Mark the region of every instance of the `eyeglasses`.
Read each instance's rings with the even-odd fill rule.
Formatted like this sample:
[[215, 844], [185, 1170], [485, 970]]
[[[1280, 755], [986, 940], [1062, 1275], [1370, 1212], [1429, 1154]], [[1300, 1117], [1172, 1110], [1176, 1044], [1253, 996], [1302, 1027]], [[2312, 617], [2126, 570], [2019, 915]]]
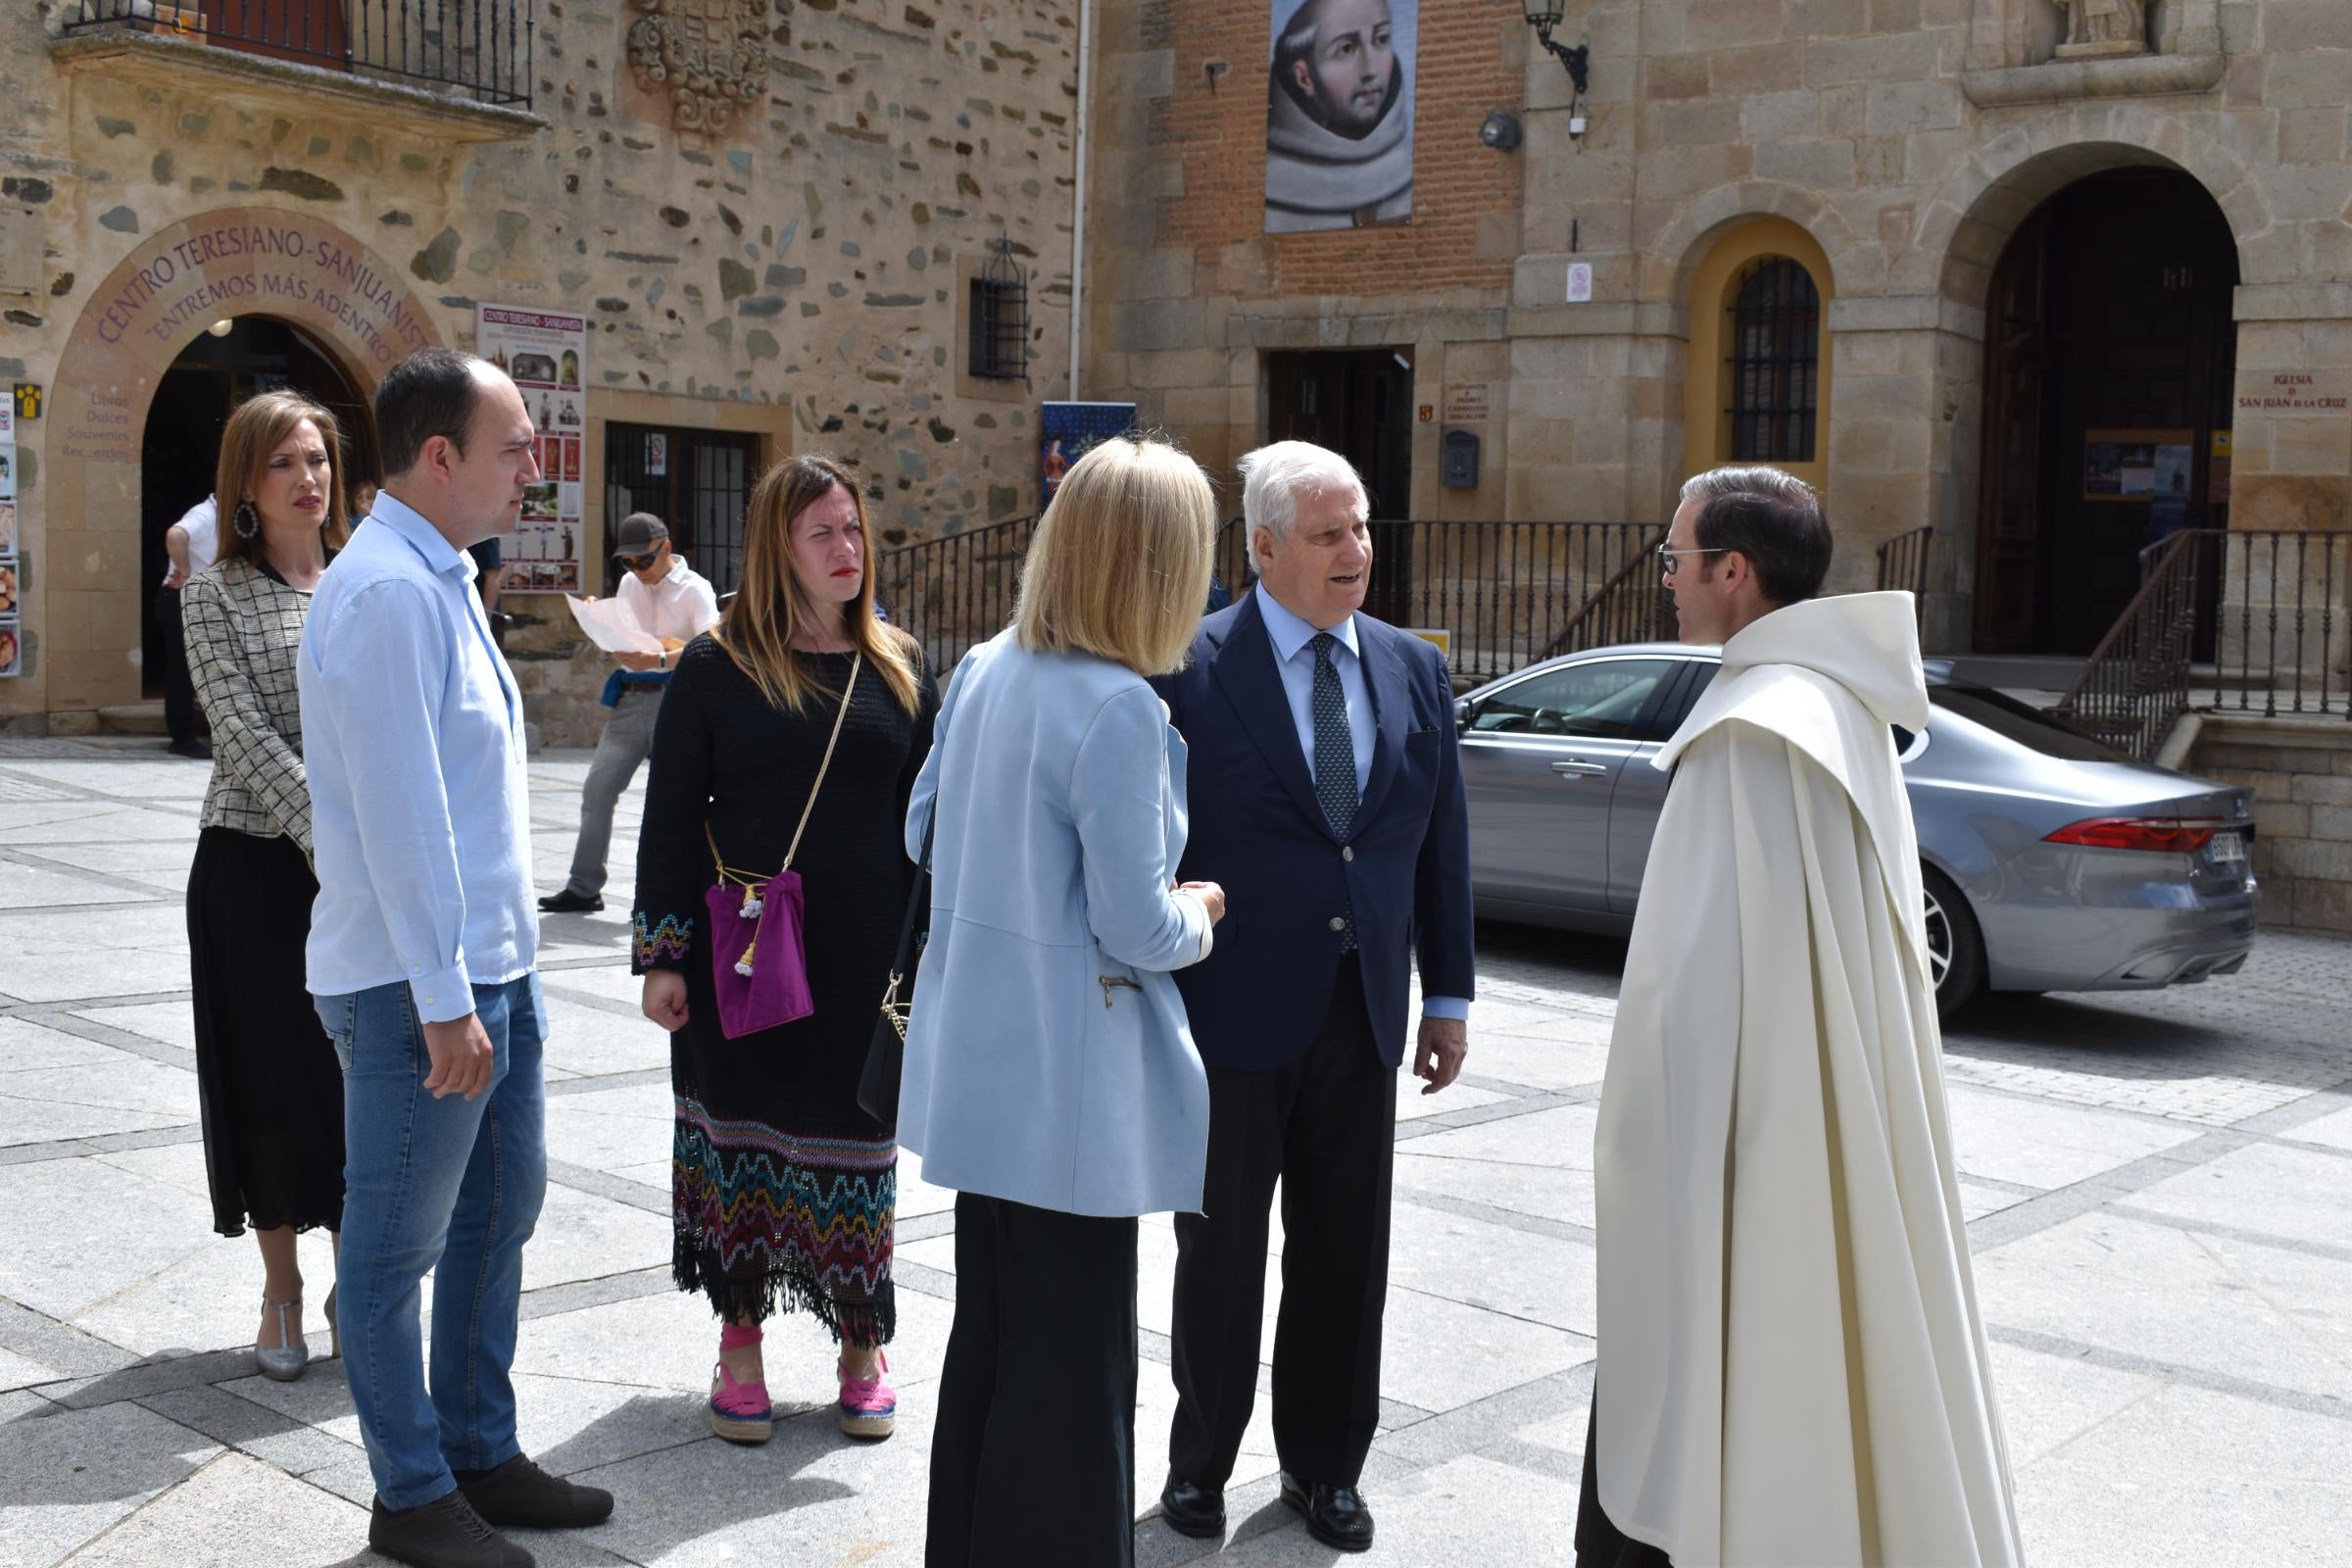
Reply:
[[659, 558], [659, 552], [640, 556], [622, 556], [618, 558], [620, 564], [632, 571], [643, 570], [654, 564]]
[[1662, 575], [1670, 577], [1677, 573], [1681, 557], [1699, 556], [1723, 553], [1730, 553], [1731, 547], [1697, 548], [1682, 550], [1674, 550], [1661, 543], [1653, 551], [1661, 564]]

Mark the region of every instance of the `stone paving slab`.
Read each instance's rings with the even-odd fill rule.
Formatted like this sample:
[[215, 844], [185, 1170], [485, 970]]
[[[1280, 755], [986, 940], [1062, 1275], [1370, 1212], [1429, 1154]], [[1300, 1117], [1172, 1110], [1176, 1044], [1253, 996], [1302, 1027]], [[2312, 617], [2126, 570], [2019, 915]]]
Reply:
[[[2242, 975], [2174, 992], [1985, 1001], [1946, 1038], [1954, 1139], [2030, 1556], [2045, 1564], [2352, 1562], [2352, 943], [2269, 931]], [[315, 1365], [294, 1385], [256, 1377], [249, 1352], [261, 1275], [251, 1240], [212, 1235], [194, 1091], [181, 895], [206, 770], [134, 742], [0, 743], [0, 1563], [362, 1565], [371, 1480], [318, 1305], [332, 1272], [324, 1237], [303, 1239]], [[703, 1413], [715, 1339], [708, 1307], [669, 1287], [667, 1045], [636, 1012], [640, 983], [626, 973], [628, 880], [642, 782], [623, 807], [606, 910], [546, 920], [552, 1189], [527, 1263], [518, 1377], [524, 1444], [553, 1468], [615, 1488], [621, 1512], [597, 1532], [523, 1538], [545, 1564], [919, 1563], [931, 1412], [954, 1305], [953, 1196], [901, 1164], [897, 1437], [878, 1446], [844, 1440], [830, 1423], [832, 1346], [805, 1316], [770, 1325], [769, 1382], [788, 1419], [768, 1448], [741, 1450], [711, 1439]], [[1381, 1525], [1373, 1561], [1420, 1564], [1568, 1562], [1592, 1373], [1592, 1139], [1623, 943], [1497, 926], [1484, 929], [1468, 1075], [1446, 1096], [1400, 1080], [1383, 1416], [1364, 1481]], [[1152, 1521], [1174, 1400], [1166, 1370], [1173, 1225], [1153, 1215], [1141, 1228], [1142, 1380], [1137, 1433], [1141, 1563], [1331, 1564], [1275, 1495], [1268, 1371], [1228, 1496], [1233, 1527], [1222, 1543], [1187, 1542]], [[585, 753], [533, 760], [533, 864], [548, 892], [566, 873]], [[1270, 1351], [1283, 1236], [1275, 1216], [1262, 1353]]]

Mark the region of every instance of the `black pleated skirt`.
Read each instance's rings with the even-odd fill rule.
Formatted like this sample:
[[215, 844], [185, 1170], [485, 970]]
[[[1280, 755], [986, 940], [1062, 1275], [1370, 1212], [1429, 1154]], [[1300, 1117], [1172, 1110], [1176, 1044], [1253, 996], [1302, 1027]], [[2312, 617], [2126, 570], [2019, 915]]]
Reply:
[[187, 899], [197, 1066], [207, 1170], [217, 1232], [231, 1237], [253, 1228], [339, 1229], [343, 1201], [344, 1127], [341, 1067], [305, 988], [305, 950], [318, 885], [298, 845], [286, 836], [264, 838], [219, 826], [203, 828], [188, 882]]

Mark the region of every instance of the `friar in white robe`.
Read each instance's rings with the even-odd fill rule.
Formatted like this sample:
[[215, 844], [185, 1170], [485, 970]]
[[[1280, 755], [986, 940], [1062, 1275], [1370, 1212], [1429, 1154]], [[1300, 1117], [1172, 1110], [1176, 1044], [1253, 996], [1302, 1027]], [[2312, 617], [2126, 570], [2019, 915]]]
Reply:
[[1692, 479], [1669, 534], [1669, 576], [1686, 640], [1722, 643], [1722, 670], [1655, 761], [1676, 773], [1654, 836], [1628, 955], [1596, 1134], [1598, 1342], [1593, 1431], [1578, 1543], [1585, 1568], [1672, 1562], [1677, 1568], [2003, 1565], [2022, 1562], [2007, 1460], [1956, 1185], [1914, 828], [1890, 726], [1916, 732], [1931, 725], [1910, 594], [1814, 598], [1830, 563], [1830, 532], [1810, 490], [1776, 469], [1729, 469]]

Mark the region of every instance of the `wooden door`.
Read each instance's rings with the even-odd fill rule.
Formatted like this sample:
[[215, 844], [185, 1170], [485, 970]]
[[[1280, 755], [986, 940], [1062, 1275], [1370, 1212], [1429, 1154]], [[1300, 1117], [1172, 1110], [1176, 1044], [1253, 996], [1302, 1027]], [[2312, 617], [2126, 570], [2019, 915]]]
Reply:
[[1363, 479], [1369, 496], [1374, 566], [1364, 609], [1376, 617], [1397, 624], [1414, 624], [1410, 505], [1411, 483], [1411, 366], [1400, 349], [1333, 353], [1279, 353], [1269, 356], [1269, 441], [1294, 439], [1311, 442], [1346, 457]]
[[2045, 206], [2017, 232], [1997, 270], [1988, 300], [1984, 381], [1985, 397], [1974, 646], [1979, 653], [2023, 653], [2033, 648], [2039, 619], [2041, 453], [2046, 410], [2042, 392], [2050, 370], [2047, 326], [2048, 210]]

